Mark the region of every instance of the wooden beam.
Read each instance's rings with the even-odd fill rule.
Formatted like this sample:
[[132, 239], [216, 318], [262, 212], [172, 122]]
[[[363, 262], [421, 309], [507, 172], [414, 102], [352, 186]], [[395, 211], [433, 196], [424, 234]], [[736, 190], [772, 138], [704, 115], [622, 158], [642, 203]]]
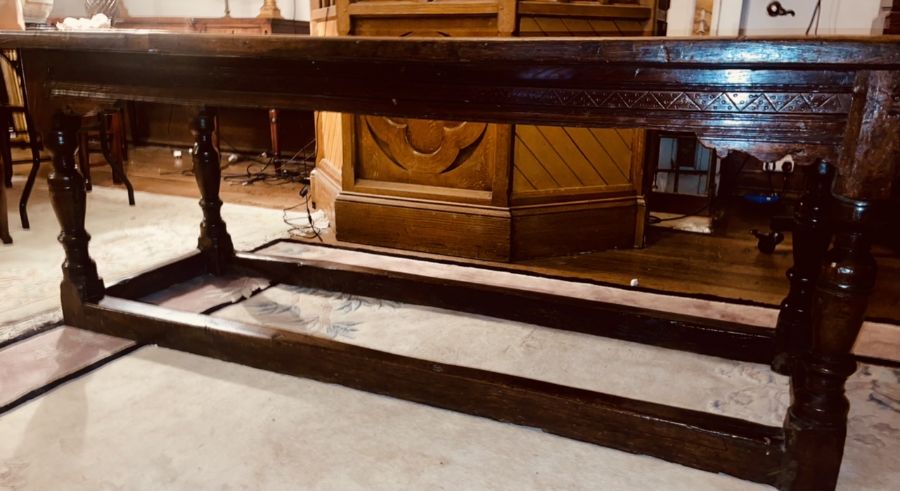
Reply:
[[254, 325], [172, 310], [108, 296], [98, 304], [86, 304], [85, 309], [90, 328], [110, 334], [263, 369], [330, 383], [520, 425], [536, 427], [553, 434], [634, 453], [645, 454], [707, 471], [731, 474], [740, 478], [768, 484], [774, 483], [778, 475], [783, 449], [782, 430], [727, 417], [640, 401], [471, 368], [444, 364], [397, 355], [270, 327]]
[[[427, 62], [456, 65], [462, 61], [493, 66], [518, 62], [562, 65], [577, 64], [586, 69], [593, 65], [623, 64], [635, 67], [650, 64], [673, 68], [784, 68], [792, 72], [782, 76], [782, 81], [797, 80], [804, 70], [823, 70], [892, 69], [900, 65], [900, 48], [895, 37], [847, 37], [843, 38], [735, 39], [705, 38], [675, 39], [655, 38], [483, 39], [423, 38], [414, 39], [309, 37], [305, 36], [244, 36], [213, 34], [201, 36], [151, 32], [133, 32], [109, 30], [100, 32], [28, 31], [0, 33], [0, 49], [43, 49], [69, 52], [121, 52], [134, 54], [181, 55], [196, 57], [221, 57], [248, 56], [262, 64], [274, 59], [325, 62], [330, 61], [356, 65], [364, 61], [416, 63]], [[380, 79], [388, 73], [379, 73], [379, 77], [363, 79], [368, 82]]]
[[157, 292], [175, 284], [186, 281], [206, 273], [205, 257], [198, 250], [171, 261], [137, 273], [107, 288], [107, 293], [113, 296], [136, 300], [152, 293]]
[[379, 298], [407, 303], [441, 308], [523, 322], [559, 329], [608, 337], [737, 360], [769, 364], [774, 356], [774, 329], [694, 317], [550, 294], [440, 278], [433, 278], [410, 272], [395, 272], [325, 261], [266, 256], [239, 252], [228, 270], [232, 273], [266, 277], [275, 282], [369, 296], [376, 292]]

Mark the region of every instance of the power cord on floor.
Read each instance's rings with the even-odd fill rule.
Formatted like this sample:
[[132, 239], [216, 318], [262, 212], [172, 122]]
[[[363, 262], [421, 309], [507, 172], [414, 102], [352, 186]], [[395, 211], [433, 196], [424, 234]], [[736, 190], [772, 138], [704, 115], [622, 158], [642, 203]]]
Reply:
[[674, 217], [662, 218], [651, 214], [648, 218], [648, 224], [657, 224], [663, 222], [678, 220], [690, 217], [698, 214], [710, 207], [712, 202], [708, 202], [698, 209], [690, 213], [679, 216]]
[[[315, 146], [315, 141], [310, 141], [299, 150], [288, 160], [279, 162], [280, 169], [274, 172], [268, 170], [276, 165], [274, 157], [268, 157], [264, 159], [243, 154], [221, 137], [219, 142], [227, 146], [230, 152], [235, 158], [229, 158], [219, 168], [224, 171], [239, 163], [247, 163], [243, 173], [224, 174], [222, 177], [223, 181], [235, 184], [250, 185], [260, 182], [272, 185], [280, 185], [294, 183], [308, 184], [310, 171], [314, 168], [314, 162], [310, 159], [314, 154], [309, 150]], [[173, 175], [194, 176], [193, 170], [189, 168], [178, 171], [160, 172], [160, 175]]]
[[[309, 185], [306, 185], [300, 190], [299, 195], [303, 201], [293, 206], [289, 207], [283, 209], [283, 222], [290, 227], [288, 231], [291, 238], [302, 238], [307, 239], [315, 237], [321, 242], [325, 242], [316, 226], [313, 218], [309, 204], [310, 200], [309, 195], [310, 189]], [[305, 224], [301, 224], [293, 223], [287, 216], [288, 212], [296, 209], [304, 205], [306, 212], [306, 218], [308, 222], [308, 227], [312, 232], [311, 236], [305, 229]]]
[[[244, 161], [248, 162], [245, 172], [241, 174], [223, 175], [223, 181], [245, 185], [250, 185], [260, 182], [267, 184], [279, 185], [291, 183], [297, 183], [308, 184], [310, 173], [314, 165], [310, 158], [313, 154], [309, 150], [315, 146], [315, 140], [310, 140], [287, 161], [279, 162], [280, 168], [273, 172], [267, 171], [272, 167], [276, 166], [276, 161], [274, 157], [270, 157], [264, 160], [260, 160], [254, 157], [248, 159], [235, 161], [231, 165]], [[254, 167], [262, 164], [262, 168], [256, 169]], [[220, 139], [224, 143], [233, 149], [231, 145]], [[302, 159], [298, 160], [301, 154], [305, 155]]]

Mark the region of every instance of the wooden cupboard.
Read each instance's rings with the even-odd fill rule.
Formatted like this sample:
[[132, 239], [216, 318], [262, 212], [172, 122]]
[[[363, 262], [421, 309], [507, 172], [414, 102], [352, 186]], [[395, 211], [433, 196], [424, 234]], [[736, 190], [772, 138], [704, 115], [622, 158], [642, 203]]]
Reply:
[[[646, 216], [643, 172], [645, 132], [632, 129], [586, 128], [426, 120], [320, 112], [316, 118], [318, 147], [317, 168], [312, 181], [314, 203], [332, 215], [338, 239], [344, 241], [489, 260], [511, 260], [612, 248], [642, 246]], [[402, 37], [531, 36], [622, 36], [655, 34], [664, 28], [665, 11], [655, 2], [463, 0], [406, 1], [360, 0], [313, 0], [310, 29], [313, 36], [398, 36]]]

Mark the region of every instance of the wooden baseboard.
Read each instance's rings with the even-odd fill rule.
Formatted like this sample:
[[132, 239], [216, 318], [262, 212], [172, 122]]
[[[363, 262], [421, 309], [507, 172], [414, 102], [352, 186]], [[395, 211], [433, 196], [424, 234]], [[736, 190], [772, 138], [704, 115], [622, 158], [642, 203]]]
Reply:
[[424, 252], [498, 261], [507, 261], [511, 259], [510, 216], [503, 209], [444, 203], [434, 203], [430, 206], [417, 200], [404, 200], [370, 196], [340, 194], [335, 203], [335, 230], [339, 241], [351, 242]]
[[535, 205], [505, 208], [344, 193], [335, 200], [335, 230], [340, 241], [486, 260], [507, 261], [578, 253], [613, 248], [629, 248], [635, 245], [635, 218], [640, 206], [638, 197], [588, 200], [570, 203]]
[[566, 203], [512, 208], [512, 220], [513, 259], [517, 260], [542, 257], [574, 254], [591, 251], [615, 248], [631, 248], [635, 246], [635, 226], [639, 203], [636, 197], [588, 200], [574, 203]]

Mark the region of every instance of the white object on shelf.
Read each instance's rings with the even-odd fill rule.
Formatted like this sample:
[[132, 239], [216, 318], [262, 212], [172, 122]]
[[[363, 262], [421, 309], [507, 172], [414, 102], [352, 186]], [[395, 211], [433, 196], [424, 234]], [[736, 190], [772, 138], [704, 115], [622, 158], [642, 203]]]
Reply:
[[85, 18], [75, 18], [69, 17], [56, 24], [57, 29], [64, 31], [86, 30], [109, 29], [111, 26], [111, 20], [104, 14], [100, 13], [89, 19]]

